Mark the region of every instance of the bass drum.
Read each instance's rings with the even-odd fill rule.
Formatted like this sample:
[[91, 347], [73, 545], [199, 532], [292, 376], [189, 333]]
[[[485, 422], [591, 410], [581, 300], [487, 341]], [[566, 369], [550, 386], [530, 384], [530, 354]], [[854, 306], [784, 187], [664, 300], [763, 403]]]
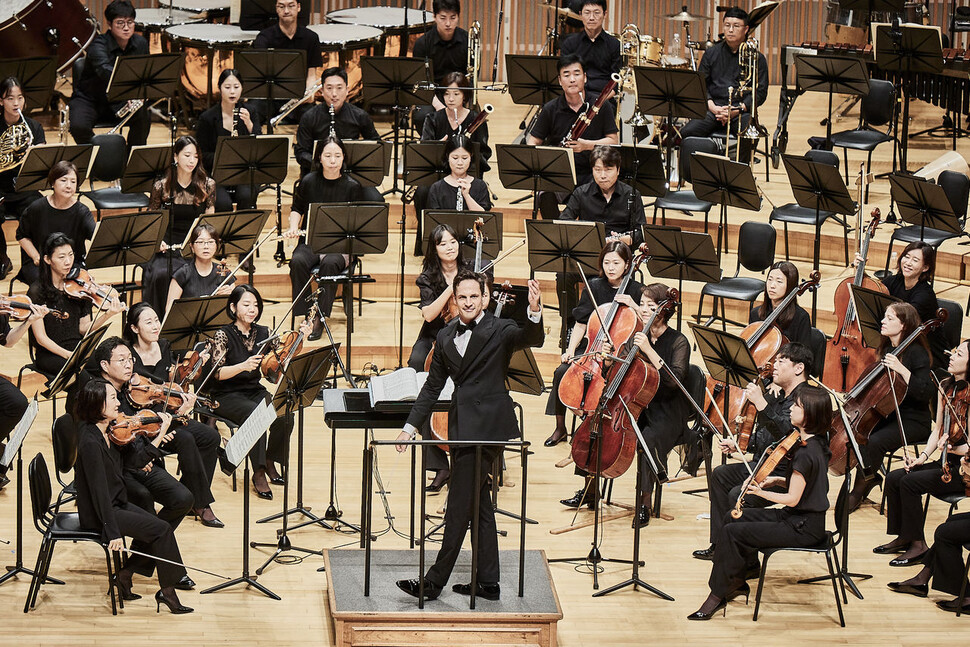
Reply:
[[56, 56], [59, 72], [69, 69], [75, 60], [82, 55], [98, 33], [98, 23], [78, 0], [0, 0], [0, 57], [7, 59], [42, 56]]
[[362, 94], [362, 71], [360, 62], [361, 56], [372, 56], [379, 44], [384, 32], [381, 29], [364, 25], [359, 25], [328, 23], [307, 26], [310, 30], [317, 34], [320, 40], [324, 69], [331, 67], [339, 67], [345, 70], [348, 76], [348, 99], [353, 102]]

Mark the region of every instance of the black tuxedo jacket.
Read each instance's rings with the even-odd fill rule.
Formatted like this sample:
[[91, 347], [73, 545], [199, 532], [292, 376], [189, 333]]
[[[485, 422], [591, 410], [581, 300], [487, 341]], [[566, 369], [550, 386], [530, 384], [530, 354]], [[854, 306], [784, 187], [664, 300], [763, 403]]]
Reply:
[[541, 320], [537, 323], [528, 322], [522, 328], [511, 319], [497, 319], [487, 312], [474, 329], [464, 356], [460, 356], [454, 342], [459, 321], [457, 317], [438, 333], [432, 362], [427, 380], [412, 409], [407, 422], [418, 429], [428, 420], [433, 406], [448, 377], [452, 378], [455, 388], [449, 411], [449, 438], [453, 440], [475, 440], [498, 441], [509, 440], [519, 434], [511, 398], [505, 385], [510, 360], [515, 351], [530, 346], [541, 346], [544, 339], [544, 330]]

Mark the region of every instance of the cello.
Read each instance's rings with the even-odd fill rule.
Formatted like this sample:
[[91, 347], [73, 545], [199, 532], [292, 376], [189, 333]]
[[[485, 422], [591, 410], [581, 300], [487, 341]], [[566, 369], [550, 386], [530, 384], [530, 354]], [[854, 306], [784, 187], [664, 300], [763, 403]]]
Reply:
[[[781, 331], [774, 323], [782, 312], [799, 296], [809, 290], [818, 289], [820, 278], [819, 270], [814, 270], [807, 279], [789, 293], [764, 321], [749, 324], [740, 333], [752, 355], [756, 365], [762, 368], [763, 373], [773, 369], [773, 360], [779, 349], [788, 341]], [[730, 427], [728, 420], [741, 419], [741, 423], [736, 426], [735, 435], [746, 435], [750, 437], [756, 416], [744, 414], [745, 397], [742, 390], [715, 380], [708, 374], [705, 392], [705, 412], [709, 417], [713, 417], [712, 409], [716, 410], [718, 401], [724, 402], [724, 408], [717, 413], [725, 427]]]
[[[621, 348], [638, 332], [644, 329], [642, 320], [636, 310], [614, 300], [612, 303], [599, 305], [593, 302], [596, 312], [588, 321], [586, 333], [587, 344], [585, 352], [571, 363], [559, 384], [558, 395], [563, 405], [583, 418], [594, 411], [600, 403], [606, 383], [603, 373], [603, 344], [611, 340], [614, 348]], [[624, 294], [631, 279], [648, 254], [647, 246], [642, 244], [617, 290], [616, 295]]]
[[[637, 447], [637, 435], [634, 427], [636, 419], [644, 408], [650, 403], [657, 391], [660, 378], [658, 370], [641, 354], [638, 346], [631, 341], [623, 361], [612, 365], [608, 371], [608, 385], [602, 393], [602, 400], [597, 408], [601, 413], [587, 416], [576, 430], [572, 444], [571, 455], [577, 467], [605, 478], [615, 478], [625, 473], [632, 463]], [[677, 307], [678, 291], [672, 288], [667, 291], [667, 298], [661, 302], [646, 324], [645, 328], [648, 332], [656, 319]], [[593, 440], [593, 433], [598, 431], [598, 449]], [[666, 474], [658, 474], [658, 479], [666, 481]]]
[[[867, 368], [857, 383], [848, 393], [848, 397], [842, 406], [846, 419], [839, 413], [834, 414], [830, 436], [830, 451], [829, 470], [833, 475], [842, 476], [857, 463], [854, 452], [849, 451], [849, 432], [853, 433], [858, 445], [867, 444], [869, 436], [878, 422], [896, 410], [896, 403], [904, 400], [908, 387], [907, 383], [901, 379], [890, 379], [889, 372], [882, 361], [878, 360]], [[924, 322], [910, 333], [899, 345], [887, 353], [898, 356], [924, 333], [940, 327], [946, 322], [948, 312], [942, 308], [937, 311], [937, 317]], [[847, 421], [851, 429], [845, 429]]]
[[[822, 378], [822, 382], [834, 390], [840, 392], [846, 392], [854, 386], [862, 375], [864, 369], [878, 359], [878, 352], [864, 344], [849, 286], [861, 286], [888, 294], [886, 287], [866, 274], [864, 263], [859, 263], [854, 277], [843, 280], [836, 289], [834, 298], [835, 310], [838, 324], [832, 338], [827, 344]], [[877, 207], [871, 214], [871, 219], [862, 240], [859, 253], [863, 258], [867, 258], [870, 241], [880, 221], [880, 211]]]

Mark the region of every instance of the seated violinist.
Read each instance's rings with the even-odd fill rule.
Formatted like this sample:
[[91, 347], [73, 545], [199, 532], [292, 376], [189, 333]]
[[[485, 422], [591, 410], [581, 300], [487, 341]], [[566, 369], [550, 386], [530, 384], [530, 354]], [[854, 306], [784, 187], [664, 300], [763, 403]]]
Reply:
[[[890, 566], [907, 566], [922, 562], [928, 549], [924, 536], [924, 495], [929, 494], [941, 497], [965, 492], [964, 482], [958, 476], [960, 459], [968, 453], [966, 430], [970, 424], [967, 414], [967, 379], [970, 356], [970, 341], [964, 340], [950, 355], [948, 370], [950, 376], [942, 382], [944, 392], [938, 393], [936, 423], [919, 456], [908, 455], [904, 457], [904, 467], [890, 472], [886, 479], [886, 506], [887, 532], [896, 536], [895, 540], [872, 549], [877, 554], [903, 553], [889, 562]], [[941, 454], [940, 460], [930, 463], [930, 458], [939, 447]], [[948, 481], [943, 481], [944, 467], [949, 475]], [[954, 391], [960, 394], [955, 402]], [[944, 421], [949, 423], [945, 429]]]
[[220, 239], [217, 231], [210, 223], [202, 223], [194, 228], [189, 239], [189, 244], [192, 261], [184, 265], [174, 272], [169, 286], [166, 313], [170, 310], [173, 302], [181, 298], [188, 298], [214, 296], [229, 296], [236, 281], [235, 276], [228, 276], [228, 267], [223, 272], [221, 264], [212, 261], [219, 247]]
[[[806, 346], [794, 342], [782, 346], [773, 361], [772, 382], [764, 389], [753, 381], [744, 389], [748, 407], [753, 406], [757, 412], [751, 434], [743, 451], [733, 443], [738, 437], [719, 440], [721, 453], [738, 455], [743, 462], [726, 464], [715, 467], [709, 481], [710, 511], [710, 547], [692, 552], [696, 559], [711, 560], [715, 553], [715, 545], [727, 512], [739, 498], [741, 487], [758, 461], [771, 444], [785, 437], [792, 432], [791, 410], [800, 389], [807, 379], [813, 356]], [[764, 507], [770, 505], [769, 500], [748, 493], [743, 500], [746, 507]], [[733, 420], [723, 421], [719, 412], [708, 416], [715, 425], [726, 424], [733, 434], [740, 430]], [[783, 474], [788, 466], [780, 464], [774, 474]], [[723, 400], [716, 397], [718, 409], [723, 410]], [[751, 460], [745, 457], [745, 450], [752, 455]], [[747, 564], [752, 571], [757, 564]]]

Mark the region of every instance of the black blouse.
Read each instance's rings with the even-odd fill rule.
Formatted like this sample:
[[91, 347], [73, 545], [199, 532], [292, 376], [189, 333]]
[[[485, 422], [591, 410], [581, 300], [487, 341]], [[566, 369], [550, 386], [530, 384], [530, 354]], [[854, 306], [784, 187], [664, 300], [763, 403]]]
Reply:
[[[196, 133], [203, 168], [211, 174], [214, 160], [214, 156], [219, 138], [231, 136], [231, 131], [224, 128], [221, 104], [217, 104], [202, 113], [199, 117]], [[261, 135], [262, 131], [258, 112], [244, 104], [240, 106], [248, 109], [254, 127], [252, 133], [240, 118], [238, 125], [237, 136]]]
[[342, 175], [335, 180], [326, 179], [320, 171], [312, 171], [304, 176], [295, 188], [291, 210], [306, 217], [310, 203], [353, 203], [362, 201], [362, 187], [355, 179], [346, 175]]
[[[222, 283], [225, 278], [217, 272], [214, 264], [208, 275], [204, 276], [200, 275], [194, 261], [177, 269], [172, 277], [181, 288], [183, 298], [188, 298], [208, 296]], [[228, 279], [227, 285], [234, 285], [236, 281], [235, 275]]]
[[823, 513], [829, 508], [828, 495], [828, 481], [827, 474], [829, 455], [829, 449], [826, 440], [820, 436], [813, 436], [808, 440], [806, 445], [797, 447], [794, 451], [788, 481], [790, 485], [791, 473], [797, 472], [802, 475], [805, 480], [805, 488], [799, 501], [795, 506], [788, 506], [784, 509], [796, 514], [817, 513]]
[[[446, 137], [455, 137], [460, 133], [464, 134], [480, 112], [471, 109], [466, 117], [462, 122], [458, 130], [453, 130], [445, 108], [437, 111], [424, 120], [421, 138], [422, 141], [439, 141]], [[486, 160], [492, 159], [492, 150], [488, 145], [488, 126], [486, 122], [481, 124], [469, 138], [473, 142], [479, 144], [478, 175], [479, 179], [491, 168]]]
[[[16, 233], [17, 240], [29, 239], [40, 252], [48, 236], [55, 232], [65, 233], [72, 241], [76, 262], [83, 265], [86, 251], [85, 242], [91, 240], [96, 226], [95, 220], [89, 209], [79, 201], [66, 209], [58, 209], [52, 206], [47, 197], [41, 197], [28, 206], [21, 217]], [[33, 262], [26, 253], [21, 251], [22, 264], [27, 264]]]
[[[215, 202], [215, 182], [210, 178], [206, 179], [206, 199], [199, 205], [194, 204], [194, 191], [189, 187], [183, 187], [175, 181], [174, 203], [172, 211], [173, 222], [166, 229], [164, 240], [170, 244], [180, 244], [184, 242], [195, 219], [202, 215], [210, 208], [214, 208]], [[150, 210], [163, 210], [163, 204], [168, 198], [165, 188], [165, 179], [156, 181], [152, 188], [149, 207]], [[172, 240], [169, 240], [170, 231]]]
[[[589, 282], [590, 289], [597, 305], [609, 304], [615, 298], [618, 288], [612, 287], [607, 279], [599, 277], [594, 277]], [[588, 292], [584, 290], [579, 302], [572, 312], [574, 320], [578, 323], [587, 324], [593, 313], [593, 305]], [[624, 293], [631, 296], [635, 303], [639, 303], [644, 289], [644, 285], [634, 280], [630, 280]]]
[[[249, 336], [245, 336], [234, 323], [229, 323], [220, 328], [214, 335], [214, 356], [224, 356], [223, 367], [236, 365], [255, 355], [260, 348], [261, 342], [269, 338], [269, 328], [258, 324], [252, 324]], [[260, 370], [245, 371], [224, 381], [215, 376], [209, 382], [209, 389], [212, 395], [236, 391], [264, 390], [260, 383]]]
[[[791, 342], [800, 343], [811, 349], [811, 331], [812, 327], [810, 317], [806, 311], [799, 305], [793, 302], [789, 307], [794, 308], [794, 313], [791, 321], [786, 327], [781, 329], [782, 334]], [[766, 317], [761, 317], [759, 313], [760, 305], [750, 310], [749, 317], [749, 324], [763, 321]]]
[[[457, 210], [457, 202], [458, 188], [441, 179], [434, 183], [429, 190], [427, 208], [433, 210]], [[474, 177], [468, 194], [486, 211], [490, 210], [492, 206], [488, 186], [483, 180]], [[469, 211], [467, 203], [465, 202], [463, 211]]]
[[161, 356], [158, 362], [152, 365], [146, 365], [138, 351], [132, 346], [132, 353], [134, 360], [134, 371], [138, 374], [151, 380], [157, 383], [167, 383], [169, 379], [170, 370], [174, 362], [173, 355], [170, 343], [167, 339], [161, 337], [157, 340]]

